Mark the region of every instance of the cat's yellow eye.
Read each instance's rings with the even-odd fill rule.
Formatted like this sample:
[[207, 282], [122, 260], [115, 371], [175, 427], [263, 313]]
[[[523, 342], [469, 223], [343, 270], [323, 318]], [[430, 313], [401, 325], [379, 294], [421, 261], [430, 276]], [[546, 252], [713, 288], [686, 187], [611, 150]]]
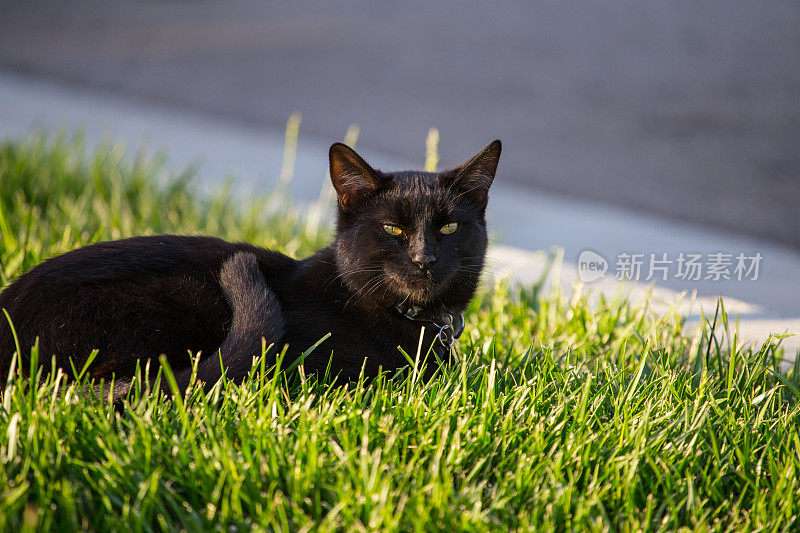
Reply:
[[387, 234], [394, 236], [399, 236], [402, 234], [402, 230], [398, 227], [393, 225], [385, 224], [383, 227]]
[[458, 227], [458, 223], [456, 222], [450, 222], [452, 223], [445, 224], [440, 230], [441, 233], [447, 235], [454, 233], [456, 231]]

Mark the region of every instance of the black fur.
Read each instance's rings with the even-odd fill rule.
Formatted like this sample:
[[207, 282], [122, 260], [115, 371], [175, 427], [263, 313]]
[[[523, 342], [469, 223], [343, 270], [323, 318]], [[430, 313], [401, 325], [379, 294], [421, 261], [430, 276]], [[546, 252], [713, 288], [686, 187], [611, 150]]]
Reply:
[[[132, 375], [138, 358], [143, 362], [164, 353], [178, 376], [189, 376], [191, 353], [203, 352], [198, 371], [205, 382], [217, 381], [220, 370], [218, 348], [229, 376], [239, 380], [249, 369], [253, 356], [261, 354], [261, 338], [280, 346], [288, 342], [290, 355], [294, 358], [329, 332], [333, 334], [304, 361], [307, 372], [329, 371], [346, 379], [357, 378], [363, 365], [368, 376], [407, 365], [397, 346], [413, 355], [417, 350], [421, 324], [426, 326], [423, 350], [433, 345], [439, 357], [446, 360], [450, 351], [435, 343], [434, 325], [410, 320], [396, 311], [398, 305], [417, 305], [432, 312], [461, 313], [473, 296], [483, 265], [487, 242], [485, 211], [488, 193], [502, 148], [497, 140], [461, 167], [438, 173], [410, 171], [387, 173], [374, 170], [348, 147], [336, 143], [330, 150], [331, 178], [340, 198], [335, 243], [302, 261], [244, 243], [230, 243], [211, 237], [149, 236], [96, 244], [50, 259], [24, 275], [0, 293], [0, 307], [8, 311], [17, 330], [24, 358], [38, 336], [41, 362], [55, 354], [58, 365], [68, 371], [70, 356], [79, 369], [93, 348], [100, 352], [88, 371], [91, 377], [122, 380]], [[8, 324], [0, 321], [0, 372], [6, 375], [15, 348]], [[458, 222], [458, 229], [448, 236], [439, 231], [448, 222]], [[400, 236], [390, 236], [383, 227], [386, 223], [403, 229]]]
[[[271, 340], [278, 340], [284, 337], [285, 325], [279, 304], [273, 292], [267, 286], [254, 253], [238, 252], [224, 263], [220, 272], [220, 285], [232, 313], [231, 323], [227, 336], [218, 351], [200, 360], [196, 370], [197, 381], [212, 384], [219, 380], [224, 368], [228, 376], [237, 382], [248, 373], [254, 356], [261, 354]], [[95, 384], [95, 393], [106, 398], [110, 391], [114, 402], [121, 401], [128, 393], [133, 380], [128, 376], [121, 376], [112, 383]], [[190, 383], [193, 367], [178, 368], [174, 375], [179, 390], [184, 391]], [[160, 386], [162, 393], [171, 394], [167, 381], [162, 379]], [[151, 375], [151, 385], [155, 377]]]

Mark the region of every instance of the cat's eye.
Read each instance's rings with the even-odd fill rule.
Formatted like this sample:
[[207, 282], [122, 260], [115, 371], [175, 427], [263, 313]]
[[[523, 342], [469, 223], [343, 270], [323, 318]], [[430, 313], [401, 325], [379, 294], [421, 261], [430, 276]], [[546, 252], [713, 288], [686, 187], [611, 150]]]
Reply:
[[384, 223], [383, 227], [387, 234], [391, 235], [392, 236], [399, 236], [402, 234], [402, 230], [398, 227], [393, 225], [385, 224]]
[[453, 233], [457, 230], [458, 226], [458, 222], [451, 222], [441, 227], [440, 232], [443, 234], [448, 235]]

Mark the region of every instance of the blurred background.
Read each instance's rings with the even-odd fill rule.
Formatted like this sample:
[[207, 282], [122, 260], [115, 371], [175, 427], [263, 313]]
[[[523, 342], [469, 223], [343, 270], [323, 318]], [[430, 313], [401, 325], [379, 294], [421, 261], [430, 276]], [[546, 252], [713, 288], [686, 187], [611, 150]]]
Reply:
[[[234, 173], [247, 157], [245, 135], [224, 137], [225, 128], [239, 128], [264, 141], [265, 166], [280, 163], [280, 150], [268, 150], [269, 138], [279, 142], [289, 113], [302, 111], [301, 139], [312, 139], [315, 149], [299, 150], [296, 180], [313, 182], [314, 195], [319, 189], [326, 145], [341, 138], [350, 124], [360, 125], [359, 149], [370, 162], [421, 166], [428, 128], [438, 127], [443, 167], [460, 163], [496, 137], [505, 142], [492, 219], [507, 243], [528, 250], [564, 245], [571, 260], [583, 249], [597, 250], [609, 259], [621, 250], [677, 254], [682, 251], [764, 253], [762, 279], [757, 283], [664, 283], [674, 289], [730, 295], [800, 317], [800, 27], [800, 3], [744, 0], [647, 2], [635, 1], [439, 2], [129, 1], [86, 0], [18, 2], [0, 0], [0, 75], [4, 75], [6, 107], [0, 102], [0, 122], [8, 130], [30, 126], [20, 110], [26, 104], [43, 116], [59, 112], [87, 117], [110, 97], [127, 103], [128, 120], [107, 105], [104, 116], [111, 133], [139, 117], [150, 136], [174, 143], [181, 138], [211, 163], [229, 153], [223, 168]], [[47, 85], [53, 96], [34, 101], [30, 82]], [[43, 107], [67, 94], [58, 106]], [[187, 115], [197, 122], [179, 122]]]
[[304, 113], [303, 131], [326, 140], [339, 139], [350, 123], [361, 125], [361, 145], [406, 159], [419, 158], [428, 127], [439, 127], [442, 153], [454, 164], [496, 137], [504, 140], [503, 178], [517, 184], [663, 214], [800, 246], [800, 3], [739, 0], [664, 2], [619, 1], [604, 3], [590, 1], [502, 2], [245, 2], [72, 0], [68, 1], [0, 2], [0, 67], [31, 76], [41, 76], [281, 129], [291, 110]]

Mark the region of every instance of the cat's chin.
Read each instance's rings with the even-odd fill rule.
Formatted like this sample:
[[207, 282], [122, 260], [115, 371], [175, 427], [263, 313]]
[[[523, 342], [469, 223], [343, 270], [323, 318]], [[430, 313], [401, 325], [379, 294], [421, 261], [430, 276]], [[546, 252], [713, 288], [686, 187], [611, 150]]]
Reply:
[[410, 301], [417, 305], [426, 306], [436, 299], [438, 292], [430, 288], [422, 288], [418, 289], [411, 289], [402, 294], [397, 295], [403, 300]]
[[443, 293], [449, 285], [449, 277], [443, 280], [428, 276], [418, 275], [399, 278], [393, 278], [394, 284], [393, 291], [396, 295], [399, 302], [413, 303], [417, 305], [425, 307], [439, 301]]

